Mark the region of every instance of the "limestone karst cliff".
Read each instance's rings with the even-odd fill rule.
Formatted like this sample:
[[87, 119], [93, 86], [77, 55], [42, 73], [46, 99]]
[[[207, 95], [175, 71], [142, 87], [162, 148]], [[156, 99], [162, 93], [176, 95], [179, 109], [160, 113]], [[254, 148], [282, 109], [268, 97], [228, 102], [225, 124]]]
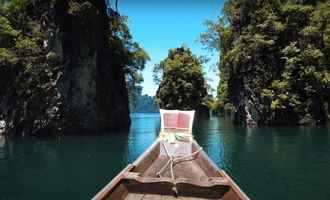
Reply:
[[220, 50], [220, 83], [218, 89], [219, 108], [234, 108], [236, 122], [243, 123], [280, 125], [317, 124], [325, 124], [330, 117], [330, 30], [330, 5], [329, 1], [303, 0], [299, 1], [257, 0], [226, 0], [223, 9], [223, 16], [215, 23], [208, 23], [210, 31], [202, 36], [203, 41]]
[[6, 133], [31, 134], [68, 132], [77, 133], [103, 131], [126, 128], [130, 125], [128, 102], [128, 97], [124, 69], [127, 59], [122, 43], [116, 35], [112, 21], [116, 20], [117, 12], [108, 13], [105, 1], [94, 0], [78, 1], [56, 0], [52, 1], [44, 0], [27, 1], [23, 0], [1, 1], [0, 30], [0, 110], [6, 123]]

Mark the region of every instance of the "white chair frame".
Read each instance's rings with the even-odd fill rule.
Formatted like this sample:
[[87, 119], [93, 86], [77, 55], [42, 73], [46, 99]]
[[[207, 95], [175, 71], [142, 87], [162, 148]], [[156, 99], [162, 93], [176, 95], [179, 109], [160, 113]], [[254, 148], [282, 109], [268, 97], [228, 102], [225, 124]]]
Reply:
[[180, 130], [184, 130], [189, 132], [190, 134], [192, 131], [193, 124], [195, 112], [194, 110], [188, 111], [174, 110], [170, 110], [160, 109], [161, 123], [161, 131], [163, 132], [165, 131], [164, 122], [164, 114], [181, 114], [179, 113], [188, 114], [190, 117], [189, 126], [188, 128], [184, 128], [172, 127], [175, 129]]

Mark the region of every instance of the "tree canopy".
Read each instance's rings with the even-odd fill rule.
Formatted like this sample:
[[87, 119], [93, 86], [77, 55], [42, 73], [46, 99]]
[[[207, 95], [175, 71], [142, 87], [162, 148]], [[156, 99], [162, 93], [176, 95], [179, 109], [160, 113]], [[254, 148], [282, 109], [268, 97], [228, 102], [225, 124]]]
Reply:
[[180, 48], [170, 49], [167, 57], [155, 66], [154, 70], [155, 80], [159, 82], [160, 84], [156, 94], [156, 99], [159, 104], [160, 108], [169, 109], [173, 109], [190, 110], [194, 109], [198, 111], [203, 105], [203, 101], [207, 94], [206, 83], [203, 76], [202, 67], [202, 60], [193, 54], [189, 48], [183, 47], [178, 47]]
[[[100, 11], [101, 7], [98, 1], [85, 0], [81, 1], [75, 0], [66, 1], [56, 0], [51, 1], [45, 0], [37, 0], [33, 1], [25, 0], [1, 0], [0, 6], [0, 112], [4, 113], [6, 119], [13, 127], [21, 127], [23, 130], [26, 124], [31, 130], [25, 130], [28, 132], [40, 130], [53, 124], [56, 130], [61, 126], [61, 108], [63, 96], [59, 92], [57, 83], [63, 74], [64, 66], [68, 64], [68, 55], [59, 48], [56, 42], [61, 43], [59, 38], [63, 31], [66, 21], [72, 22], [75, 26], [70, 29], [80, 28], [86, 32], [80, 34], [92, 35], [95, 28], [93, 20], [96, 15], [100, 15]], [[130, 91], [137, 86], [143, 81], [141, 73], [144, 67], [146, 62], [149, 58], [147, 53], [134, 41], [127, 26], [127, 17], [121, 16], [118, 12], [108, 7], [108, 16], [102, 16], [109, 25], [106, 30], [102, 30], [106, 35], [108, 40], [103, 42], [109, 47], [108, 56], [112, 56], [113, 68], [118, 67], [122, 68], [125, 74], [127, 90]], [[82, 52], [87, 58], [89, 49], [81, 49], [78, 47], [72, 47], [72, 51]], [[97, 44], [90, 44], [93, 47]], [[86, 41], [86, 43], [91, 43], [91, 41]], [[81, 58], [72, 58], [78, 60]]]
[[138, 43], [134, 41], [132, 36], [127, 25], [127, 16], [114, 15], [110, 17], [111, 28], [111, 34], [109, 38], [111, 44], [113, 49], [118, 53], [118, 58], [120, 58], [120, 62], [123, 67], [126, 79], [127, 89], [131, 99], [134, 99], [133, 91], [138, 88], [143, 81], [143, 77], [141, 73], [144, 68], [146, 63], [150, 58], [146, 52]]
[[255, 111], [257, 123], [285, 124], [292, 123], [324, 123], [329, 114], [330, 90], [330, 48], [329, 44], [330, 32], [330, 2], [325, 0], [314, 1], [276, 0], [227, 0], [224, 5], [223, 16], [216, 22], [207, 22], [209, 31], [201, 35], [202, 41], [212, 48], [220, 50], [220, 81], [218, 92], [219, 105], [223, 106], [228, 103], [233, 103], [238, 112], [242, 106]]

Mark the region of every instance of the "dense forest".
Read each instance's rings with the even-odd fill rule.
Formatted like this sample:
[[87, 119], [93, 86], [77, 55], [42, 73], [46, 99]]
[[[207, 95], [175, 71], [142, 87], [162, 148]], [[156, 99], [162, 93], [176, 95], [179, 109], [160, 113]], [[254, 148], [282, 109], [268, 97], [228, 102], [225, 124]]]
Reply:
[[202, 65], [204, 61], [192, 53], [190, 49], [185, 47], [170, 49], [167, 57], [154, 67], [155, 80], [159, 84], [156, 99], [141, 94], [142, 71], [150, 57], [134, 40], [127, 25], [127, 18], [119, 14], [117, 1], [79, 0], [0, 0], [0, 120], [5, 120], [6, 132], [25, 134], [58, 133], [63, 132], [91, 132], [127, 128], [130, 124], [129, 109], [135, 112], [151, 105], [150, 111], [157, 109], [156, 100], [161, 108], [190, 110], [195, 109], [199, 113], [208, 113], [209, 108], [235, 112], [235, 122], [278, 125], [287, 124], [324, 124], [329, 119], [330, 107], [330, 2], [325, 0], [225, 0], [222, 14], [217, 22], [207, 21], [208, 32], [202, 34], [201, 41], [210, 47], [219, 50], [219, 59], [220, 81], [217, 93], [217, 100], [213, 101], [207, 94], [207, 84], [203, 77]]
[[207, 21], [208, 31], [202, 35], [201, 40], [211, 48], [217, 48], [220, 52], [220, 62], [219, 67], [221, 80], [218, 89], [218, 101], [219, 109], [231, 109], [235, 111], [235, 122], [281, 125], [288, 124], [323, 124], [329, 119], [330, 101], [330, 1], [324, 0], [227, 0], [224, 5], [222, 18], [215, 22]]
[[196, 110], [197, 114], [209, 115], [207, 106], [205, 105], [205, 101], [208, 97], [207, 92], [207, 85], [203, 75], [202, 67], [203, 59], [193, 54], [189, 48], [183, 46], [178, 48], [170, 49], [167, 57], [154, 67], [154, 79], [156, 83], [159, 83], [159, 87], [156, 93], [156, 99], [160, 107], [160, 108], [167, 109]]
[[140, 73], [149, 57], [131, 37], [126, 22], [126, 18], [120, 15], [115, 8], [108, 7], [105, 1], [93, 0], [32, 0], [2, 0], [0, 6], [0, 110], [6, 123], [6, 132], [25, 134], [32, 134], [70, 132], [79, 133], [126, 128], [130, 125], [128, 102], [128, 90], [138, 85], [143, 80]]

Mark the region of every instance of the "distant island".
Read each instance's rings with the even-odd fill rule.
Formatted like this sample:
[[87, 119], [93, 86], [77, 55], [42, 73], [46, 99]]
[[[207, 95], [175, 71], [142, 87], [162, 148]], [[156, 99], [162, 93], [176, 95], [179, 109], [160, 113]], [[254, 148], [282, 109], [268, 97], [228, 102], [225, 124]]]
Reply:
[[150, 96], [146, 94], [142, 95], [142, 88], [137, 88], [133, 93], [131, 96], [130, 105], [129, 105], [131, 114], [132, 113], [157, 113], [159, 112], [159, 108], [156, 102], [156, 100], [154, 96]]

